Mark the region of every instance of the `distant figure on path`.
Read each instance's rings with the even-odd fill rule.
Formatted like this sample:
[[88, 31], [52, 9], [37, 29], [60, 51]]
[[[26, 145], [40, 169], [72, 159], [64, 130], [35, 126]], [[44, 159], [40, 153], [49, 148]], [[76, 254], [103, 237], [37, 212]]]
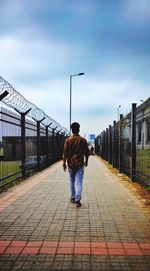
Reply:
[[[76, 203], [76, 206], [79, 207], [81, 206], [81, 201], [80, 203], [82, 190], [83, 181], [84, 169], [88, 164], [89, 151], [88, 146], [86, 139], [82, 137], [79, 135], [80, 127], [79, 123], [75, 122], [71, 124], [71, 127], [73, 135], [69, 137], [65, 140], [63, 156], [63, 168], [65, 172], [67, 168], [68, 165], [69, 178], [70, 182], [70, 199], [72, 203]], [[66, 166], [66, 162], [67, 160], [67, 164]]]
[[95, 147], [91, 146], [91, 155], [94, 155], [94, 148]]

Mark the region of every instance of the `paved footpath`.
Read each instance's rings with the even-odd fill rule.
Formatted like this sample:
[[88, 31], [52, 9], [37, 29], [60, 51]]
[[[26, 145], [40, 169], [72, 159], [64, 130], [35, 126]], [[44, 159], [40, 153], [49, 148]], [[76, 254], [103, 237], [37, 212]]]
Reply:
[[68, 175], [62, 169], [62, 161], [56, 164], [32, 177], [6, 192], [0, 194], [0, 271], [18, 271], [27, 270], [37, 271], [60, 270], [111, 271], [115, 270], [122, 271], [150, 271], [150, 225], [148, 219], [148, 214], [145, 212], [139, 199], [114, 176], [100, 159], [94, 156], [90, 156], [88, 169], [86, 167], [85, 174], [82, 203], [82, 207], [78, 208], [73, 203], [69, 202]]

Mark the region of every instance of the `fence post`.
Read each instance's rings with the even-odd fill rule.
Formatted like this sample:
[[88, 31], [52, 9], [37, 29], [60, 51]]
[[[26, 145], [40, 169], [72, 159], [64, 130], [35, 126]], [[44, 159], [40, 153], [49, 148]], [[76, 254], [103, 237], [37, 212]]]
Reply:
[[40, 121], [37, 121], [37, 168], [39, 172], [40, 169]]
[[116, 162], [116, 143], [115, 145], [116, 141], [116, 121], [113, 121], [113, 126], [112, 141], [112, 166], [114, 167], [116, 163], [115, 160]]
[[40, 171], [40, 159], [41, 149], [40, 134], [40, 123], [46, 118], [43, 118], [39, 121], [37, 121], [37, 170]]
[[1, 101], [10, 93], [8, 91], [4, 91], [0, 96], [0, 101]]
[[17, 112], [20, 113], [21, 117], [21, 161], [22, 175], [22, 179], [25, 179], [26, 175], [26, 147], [25, 132], [25, 117], [31, 109], [30, 109], [24, 113]]
[[132, 103], [131, 121], [131, 159], [130, 174], [131, 180], [135, 180], [136, 178], [135, 174], [136, 172], [136, 103]]
[[108, 160], [109, 164], [112, 164], [112, 136], [111, 125], [109, 125], [108, 134]]
[[62, 156], [62, 132], [58, 132], [60, 133], [59, 136], [59, 160], [61, 160]]
[[56, 161], [60, 160], [59, 159], [59, 155], [60, 143], [59, 130], [56, 135], [56, 151], [57, 149], [56, 154]]
[[25, 168], [26, 160], [26, 151], [25, 136], [25, 114], [23, 113], [21, 113], [21, 161], [22, 175], [22, 179], [25, 179], [26, 175], [26, 166]]
[[119, 140], [118, 144], [119, 142], [118, 151], [118, 167], [120, 173], [121, 170], [121, 121], [123, 117], [123, 114], [120, 114], [119, 127]]
[[58, 126], [56, 126], [53, 130], [52, 128], [53, 133], [52, 134], [52, 162], [54, 163], [56, 160], [56, 155], [55, 150], [56, 152], [55, 147], [55, 130], [56, 130]]
[[62, 159], [63, 147], [63, 139], [64, 135], [65, 134], [61, 133], [60, 138], [60, 161]]
[[106, 142], [105, 137], [105, 130], [103, 130], [103, 156], [102, 157], [105, 161], [105, 140]]
[[99, 136], [98, 141], [98, 155], [101, 156], [102, 154], [102, 132]]
[[103, 132], [101, 132], [101, 150], [100, 155], [103, 159]]
[[55, 160], [54, 157], [54, 150], [55, 140], [54, 136], [55, 138], [55, 129], [52, 129], [52, 147], [51, 145], [52, 153], [52, 162], [53, 164]]
[[65, 137], [64, 133], [62, 133], [61, 140], [61, 154], [60, 158], [61, 160], [63, 155], [64, 143]]
[[103, 134], [103, 158], [105, 161], [105, 140], [106, 142], [105, 133], [106, 133], [104, 129]]
[[102, 152], [103, 154], [102, 150], [103, 152], [103, 145], [102, 147], [103, 139], [103, 132], [101, 132], [100, 137], [100, 157], [102, 157]]
[[98, 140], [98, 136], [99, 137], [98, 135], [96, 139], [95, 137], [94, 143], [95, 149], [95, 154], [97, 154], [97, 151], [98, 147], [97, 149], [98, 142], [97, 144]]
[[106, 128], [105, 139], [106, 137], [105, 146], [105, 160], [108, 161], [108, 128]]
[[48, 129], [50, 125], [46, 126], [46, 167], [48, 167], [49, 163], [49, 140]]

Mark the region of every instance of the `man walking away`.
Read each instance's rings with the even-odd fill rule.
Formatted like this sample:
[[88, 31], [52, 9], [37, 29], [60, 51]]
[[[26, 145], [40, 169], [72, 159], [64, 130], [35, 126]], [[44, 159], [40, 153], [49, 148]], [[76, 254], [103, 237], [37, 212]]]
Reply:
[[[68, 165], [69, 178], [70, 184], [70, 199], [73, 204], [75, 202], [77, 207], [81, 207], [81, 201], [80, 203], [82, 190], [83, 181], [84, 169], [88, 164], [89, 151], [86, 139], [82, 137], [79, 135], [80, 127], [79, 123], [75, 122], [71, 124], [71, 127], [73, 135], [69, 137], [65, 140], [63, 156], [63, 168], [65, 172], [67, 168]], [[67, 164], [66, 166], [66, 162], [67, 160]]]

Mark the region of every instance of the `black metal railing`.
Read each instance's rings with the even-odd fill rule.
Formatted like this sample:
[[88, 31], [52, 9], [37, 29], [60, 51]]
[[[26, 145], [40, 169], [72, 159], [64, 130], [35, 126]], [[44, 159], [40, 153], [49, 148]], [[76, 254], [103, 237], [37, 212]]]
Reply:
[[1, 188], [19, 179], [24, 179], [28, 176], [49, 166], [58, 160], [62, 159], [63, 147], [64, 141], [66, 137], [65, 133], [61, 133], [55, 129], [51, 129], [46, 126], [45, 128], [41, 123], [37, 123], [31, 120], [27, 119], [22, 121], [22, 116], [16, 113], [12, 112], [5, 108], [0, 108], [0, 135], [1, 139], [0, 144], [0, 188]]
[[2, 107], [0, 110], [0, 188], [1, 188], [19, 179], [24, 179], [28, 176], [47, 167], [62, 158], [63, 146], [65, 138], [68, 136], [68, 130], [46, 114], [32, 103], [28, 101], [5, 80], [0, 76], [0, 101], [15, 110], [14, 112]]
[[115, 167], [121, 172], [129, 176], [132, 180], [140, 182], [145, 185], [150, 185], [150, 98], [143, 103], [138, 107], [136, 107], [136, 104], [132, 104], [132, 111], [128, 114], [126, 116], [120, 115], [120, 119], [118, 122], [114, 121], [112, 127], [111, 125], [104, 131], [97, 136], [95, 142], [95, 146], [96, 154], [100, 156], [111, 164]]

